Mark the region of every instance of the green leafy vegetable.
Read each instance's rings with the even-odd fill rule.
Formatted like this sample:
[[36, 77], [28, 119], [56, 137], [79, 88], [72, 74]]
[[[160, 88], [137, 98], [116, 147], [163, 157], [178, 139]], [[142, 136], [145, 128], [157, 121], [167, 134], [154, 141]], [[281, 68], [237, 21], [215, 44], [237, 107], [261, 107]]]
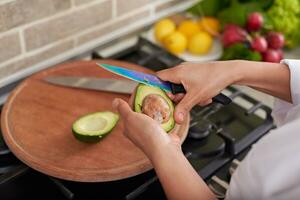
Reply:
[[235, 0], [231, 0], [231, 2], [230, 7], [227, 8], [221, 11], [217, 16], [222, 23], [222, 24], [226, 24], [231, 23], [241, 26], [245, 26], [248, 14], [249, 14], [256, 11], [262, 12], [262, 9], [259, 3], [255, 2], [240, 3], [239, 1]]
[[246, 44], [242, 43], [237, 43], [233, 45], [232, 45], [229, 47], [224, 49], [224, 51], [221, 60], [227, 60], [238, 59], [242, 59], [256, 61], [261, 61], [262, 59], [261, 54], [248, 48]]
[[187, 10], [191, 14], [197, 16], [211, 16], [218, 17], [220, 21], [221, 21], [223, 25], [227, 23], [233, 23], [244, 27], [248, 14], [255, 11], [262, 11], [268, 9], [272, 4], [274, 0], [238, 0], [201, 0], [193, 6]]
[[201, 0], [193, 6], [186, 11], [190, 13], [191, 14], [197, 16], [216, 16], [219, 11], [229, 5], [230, 0]]

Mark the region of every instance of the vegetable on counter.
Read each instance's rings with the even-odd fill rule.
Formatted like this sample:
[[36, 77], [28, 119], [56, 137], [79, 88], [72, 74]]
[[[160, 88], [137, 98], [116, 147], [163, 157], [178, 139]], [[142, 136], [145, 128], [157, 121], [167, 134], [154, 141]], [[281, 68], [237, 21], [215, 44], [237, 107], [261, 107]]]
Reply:
[[252, 12], [254, 13], [250, 13], [247, 18], [247, 22], [246, 27], [249, 32], [259, 31], [262, 28], [264, 20], [263, 16], [260, 13], [256, 12]]
[[225, 49], [224, 53], [223, 54], [221, 60], [241, 59], [251, 60], [256, 61], [261, 61], [262, 59], [262, 57], [260, 53], [256, 51], [252, 51], [245, 43], [236, 43]]
[[195, 16], [201, 17], [204, 16], [211, 16], [215, 17], [219, 19], [223, 25], [228, 24], [235, 24], [240, 26], [244, 26], [246, 22], [248, 15], [253, 12], [257, 12], [257, 11], [261, 12], [269, 8], [272, 4], [274, 0], [239, 0], [241, 1], [235, 0], [201, 0], [193, 6], [186, 11]]
[[[222, 41], [225, 48], [222, 58], [223, 60], [238, 59], [242, 59], [258, 61], [262, 60], [268, 62], [279, 62], [283, 57], [283, 53], [281, 49], [284, 45], [284, 37], [281, 33], [275, 32], [269, 32], [265, 33], [262, 29], [264, 22], [263, 15], [257, 12], [248, 14], [250, 15], [247, 18], [246, 25], [245, 29], [237, 25], [231, 24], [227, 24], [224, 29], [223, 34]], [[230, 46], [235, 45], [232, 47]]]
[[116, 125], [119, 119], [119, 115], [109, 111], [104, 111], [106, 112], [97, 112], [88, 114], [81, 117], [74, 122], [72, 127], [72, 131], [75, 137], [76, 138], [81, 141], [86, 142], [97, 142], [110, 132]]
[[286, 47], [293, 48], [300, 44], [300, 0], [266, 0], [262, 1], [258, 0], [202, 0], [186, 11], [195, 16], [206, 17], [210, 17], [210, 16], [218, 18], [221, 24], [222, 32], [222, 41], [224, 48], [222, 59], [239, 59], [262, 60], [268, 62], [279, 62], [283, 57], [283, 53], [282, 48]]
[[282, 32], [285, 38], [287, 47], [292, 48], [300, 44], [300, 0], [274, 0], [273, 5], [268, 9], [266, 13], [267, 21], [268, 22], [265, 27], [266, 29], [278, 32]]
[[246, 42], [247, 38], [247, 33], [245, 30], [238, 26], [234, 24], [227, 24], [224, 29], [222, 38], [222, 42], [224, 47], [228, 47], [233, 44], [241, 42]]

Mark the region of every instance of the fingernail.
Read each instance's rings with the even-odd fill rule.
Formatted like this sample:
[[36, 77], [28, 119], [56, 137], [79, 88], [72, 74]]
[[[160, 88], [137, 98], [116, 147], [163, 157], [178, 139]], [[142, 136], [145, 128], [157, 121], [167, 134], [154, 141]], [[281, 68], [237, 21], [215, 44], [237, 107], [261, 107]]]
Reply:
[[178, 119], [181, 123], [184, 119], [184, 114], [185, 113], [181, 112], [179, 113], [178, 114]]
[[169, 92], [167, 92], [167, 96], [172, 99], [173, 98], [173, 94]]
[[112, 107], [115, 109], [117, 109], [117, 108], [119, 104], [119, 100], [118, 99], [114, 99], [112, 103]]

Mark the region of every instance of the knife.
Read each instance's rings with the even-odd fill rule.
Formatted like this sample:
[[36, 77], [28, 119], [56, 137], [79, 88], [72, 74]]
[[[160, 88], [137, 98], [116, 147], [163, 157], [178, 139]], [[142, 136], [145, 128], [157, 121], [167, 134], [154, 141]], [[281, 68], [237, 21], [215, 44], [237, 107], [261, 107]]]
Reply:
[[94, 90], [112, 92], [118, 93], [129, 94], [133, 93], [134, 90], [138, 83], [133, 81], [127, 80], [112, 79], [96, 78], [88, 77], [66, 76], [49, 76], [42, 79], [45, 81], [49, 83], [61, 86], [77, 88]]
[[[174, 94], [181, 93], [186, 93], [184, 86], [181, 84], [175, 84], [170, 82], [164, 81], [163, 81], [157, 77], [157, 76], [140, 72], [132, 70], [131, 70], [117, 66], [106, 64], [101, 63], [101, 64], [97, 63], [98, 66], [111, 72], [127, 78], [147, 85], [158, 87], [162, 89], [167, 92], [170, 92]], [[212, 98], [213, 102], [219, 103], [225, 105], [226, 105], [232, 102], [232, 100], [228, 97], [221, 93], [216, 96]]]

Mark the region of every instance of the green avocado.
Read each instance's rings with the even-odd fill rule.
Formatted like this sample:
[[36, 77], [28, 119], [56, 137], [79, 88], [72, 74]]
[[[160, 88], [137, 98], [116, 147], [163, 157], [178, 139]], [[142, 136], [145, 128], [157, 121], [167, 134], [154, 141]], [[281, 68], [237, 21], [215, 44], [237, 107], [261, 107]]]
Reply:
[[97, 142], [110, 132], [114, 128], [117, 123], [119, 119], [119, 115], [109, 111], [104, 111], [106, 112], [97, 112], [88, 114], [83, 116], [79, 118], [74, 122], [72, 127], [72, 131], [76, 139], [77, 139], [84, 142]]
[[175, 125], [175, 121], [173, 116], [174, 110], [174, 105], [170, 98], [168, 97], [164, 91], [157, 87], [149, 86], [144, 84], [140, 84], [137, 86], [136, 93], [134, 103], [134, 108], [135, 112], [141, 113], [145, 114], [149, 116], [160, 123], [162, 128], [167, 132], [171, 131], [174, 127]]

